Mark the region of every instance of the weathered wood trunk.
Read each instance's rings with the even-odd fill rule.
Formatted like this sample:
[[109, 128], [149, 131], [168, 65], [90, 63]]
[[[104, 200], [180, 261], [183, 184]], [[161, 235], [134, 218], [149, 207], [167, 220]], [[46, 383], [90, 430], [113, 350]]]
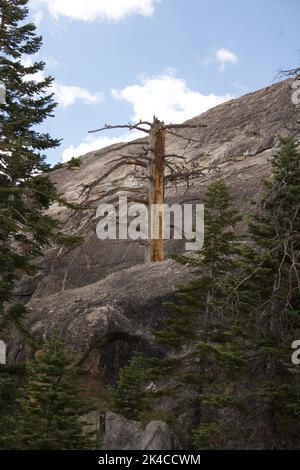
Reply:
[[149, 143], [149, 160], [147, 169], [148, 183], [148, 245], [146, 251], [146, 262], [153, 261], [160, 261], [164, 260], [164, 250], [163, 229], [164, 217], [163, 208], [165, 187], [164, 189], [165, 157], [165, 131], [164, 124], [155, 117], [151, 129]]

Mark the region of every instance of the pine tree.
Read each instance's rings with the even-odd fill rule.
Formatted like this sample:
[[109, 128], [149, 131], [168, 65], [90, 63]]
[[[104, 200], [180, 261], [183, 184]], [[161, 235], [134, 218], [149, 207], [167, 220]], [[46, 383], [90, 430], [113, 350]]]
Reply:
[[33, 256], [40, 255], [43, 247], [57, 237], [57, 223], [44, 212], [54, 200], [60, 200], [55, 188], [45, 172], [49, 167], [45, 162], [45, 151], [57, 147], [61, 141], [52, 138], [48, 133], [41, 132], [39, 127], [47, 117], [52, 116], [56, 105], [53, 94], [49, 89], [54, 78], [47, 76], [39, 81], [32, 78], [35, 73], [42, 74], [45, 64], [40, 61], [31, 61], [30, 56], [38, 52], [42, 43], [42, 38], [36, 34], [34, 24], [26, 23], [28, 0], [0, 0], [0, 80], [6, 91], [5, 102], [0, 104], [0, 126], [1, 130], [0, 147], [0, 261], [1, 265], [0, 288], [0, 312], [3, 316], [3, 304], [13, 299], [13, 289], [16, 278], [20, 270], [29, 274], [34, 271], [30, 262]]
[[[196, 279], [185, 286], [181, 286], [175, 303], [169, 304], [170, 314], [164, 321], [164, 327], [155, 333], [156, 339], [171, 349], [167, 359], [152, 359], [152, 373], [162, 394], [166, 385], [177, 406], [177, 430], [183, 430], [183, 437], [193, 429], [193, 443], [196, 448], [298, 448], [300, 427], [299, 412], [299, 369], [291, 363], [291, 343], [299, 337], [300, 317], [300, 268], [300, 154], [296, 142], [291, 138], [283, 138], [272, 159], [273, 180], [264, 182], [264, 193], [249, 224], [249, 230], [241, 245], [235, 238], [233, 228], [239, 217], [233, 209], [229, 193], [223, 183], [218, 182], [210, 187], [205, 198], [205, 244], [203, 250], [192, 257], [176, 256], [179, 261], [186, 263], [197, 273]], [[144, 384], [140, 380], [136, 384], [138, 391], [143, 390]], [[185, 428], [184, 414], [189, 414]], [[164, 379], [159, 374], [163, 369]], [[148, 380], [152, 374], [145, 374]]]
[[65, 347], [62, 339], [57, 336], [45, 343], [37, 358], [29, 362], [27, 366], [28, 379], [22, 390], [21, 397], [19, 401], [20, 411], [18, 417], [18, 426], [14, 435], [15, 442], [18, 449], [48, 450], [83, 450], [93, 448], [95, 444], [92, 434], [85, 431], [86, 423], [83, 416], [93, 409], [93, 403], [89, 400], [80, 397], [80, 388], [76, 377], [77, 371], [73, 364], [73, 359]]
[[[234, 232], [234, 227], [241, 218], [234, 208], [232, 199], [228, 189], [223, 181], [217, 181], [209, 187], [204, 197], [205, 215], [205, 240], [203, 249], [196, 253], [196, 257], [176, 256], [179, 261], [190, 265], [197, 277], [188, 284], [180, 287], [176, 303], [169, 304], [170, 314], [164, 322], [165, 328], [155, 334], [157, 339], [172, 348], [178, 358], [177, 363], [169, 370], [174, 379], [175, 394], [184, 398], [177, 400], [179, 417], [183, 409], [188, 410], [188, 428], [191, 424], [197, 427], [201, 422], [201, 433], [206, 436], [211, 434], [213, 429], [210, 424], [210, 416], [206, 413], [207, 409], [215, 409], [217, 411], [230, 401], [225, 392], [228, 377], [233, 378], [239, 364], [243, 363], [244, 358], [235, 339], [237, 332], [235, 325], [228, 313], [231, 309], [230, 296], [234, 280], [232, 276], [237, 267], [236, 260], [240, 248]], [[217, 427], [221, 431], [221, 421]], [[213, 392], [211, 387], [213, 382]]]
[[158, 419], [162, 414], [160, 410], [155, 410], [154, 401], [166, 393], [164, 391], [161, 395], [160, 391], [155, 389], [153, 381], [161, 380], [177, 363], [176, 359], [171, 358], [151, 357], [147, 357], [140, 354], [134, 354], [126, 366], [121, 369], [116, 383], [111, 392], [111, 404], [114, 411], [130, 419], [135, 419], [147, 422], [149, 416], [154, 419]]
[[[24, 22], [28, 12], [26, 6], [28, 1], [8, 1], [0, 0], [0, 80], [2, 92], [0, 106], [0, 262], [1, 269], [0, 278], [0, 339], [7, 341], [8, 325], [12, 322], [23, 331], [22, 322], [26, 307], [16, 304], [9, 309], [5, 305], [13, 300], [13, 291], [16, 280], [20, 272], [31, 274], [33, 270], [30, 262], [33, 256], [40, 253], [51, 237], [56, 226], [55, 222], [43, 213], [56, 195], [55, 189], [48, 178], [41, 173], [49, 167], [45, 164], [43, 152], [58, 145], [59, 141], [37, 131], [37, 127], [47, 116], [51, 116], [55, 107], [52, 94], [47, 95], [46, 90], [53, 80], [49, 77], [39, 83], [26, 79], [30, 74], [44, 70], [44, 65], [41, 61], [29, 66], [24, 65], [23, 59], [37, 52], [41, 45], [41, 37], [35, 35], [35, 26]], [[1, 366], [0, 375], [1, 392], [0, 409], [0, 421], [1, 447], [9, 445], [9, 435], [13, 428], [14, 418], [17, 408], [16, 400], [20, 383], [24, 372], [24, 367], [11, 366]]]
[[[136, 411], [135, 418], [143, 413], [145, 395], [147, 409], [156, 406], [155, 399], [159, 394], [171, 396], [174, 405], [174, 411], [180, 421], [176, 429], [188, 437], [185, 445], [190, 445], [191, 426], [195, 426], [206, 421], [202, 411], [203, 405], [220, 407], [227, 403], [227, 398], [224, 392], [224, 374], [229, 371], [232, 376], [237, 364], [242, 361], [237, 343], [232, 339], [236, 333], [235, 326], [225, 319], [226, 312], [230, 308], [228, 294], [232, 288], [232, 279], [231, 274], [236, 268], [235, 257], [240, 249], [234, 234], [234, 228], [240, 217], [233, 207], [232, 200], [226, 185], [220, 180], [209, 187], [204, 199], [205, 209], [205, 241], [203, 249], [192, 256], [180, 255], [174, 257], [180, 262], [189, 265], [195, 274], [195, 279], [186, 285], [180, 286], [174, 303], [168, 303], [169, 314], [164, 320], [161, 329], [153, 332], [157, 341], [170, 349], [166, 358], [138, 358], [139, 368], [136, 370], [136, 358], [131, 362], [130, 366], [121, 373], [121, 387], [118, 391], [118, 408], [121, 413]], [[156, 393], [146, 393], [145, 387], [151, 379], [158, 385]], [[186, 429], [181, 417], [188, 413], [189, 429]], [[214, 379], [214, 393], [208, 393], [209, 386]], [[138, 397], [138, 400], [131, 400], [131, 397]]]
[[245, 250], [243, 262], [244, 270], [238, 293], [239, 297], [240, 322], [248, 337], [247, 349], [251, 351], [251, 369], [248, 376], [255, 378], [249, 385], [248, 399], [255, 400], [255, 405], [250, 415], [254, 415], [263, 448], [282, 448], [297, 447], [297, 439], [300, 429], [299, 410], [299, 370], [291, 363], [291, 345], [294, 339], [298, 339], [300, 323], [300, 160], [300, 153], [297, 149], [297, 142], [291, 137], [280, 139], [280, 147], [272, 158], [273, 180], [264, 182], [264, 194], [256, 212], [249, 225], [249, 239], [253, 244]]
[[17, 400], [19, 396], [19, 391], [25, 379], [25, 369], [22, 365], [16, 366], [5, 365], [1, 364], [0, 367], [0, 411], [1, 409], [0, 418], [0, 450], [9, 450], [13, 449], [15, 444], [13, 436], [15, 430], [18, 425], [17, 420], [17, 412], [18, 408], [17, 404]]
[[295, 140], [289, 137], [280, 139], [279, 149], [272, 157], [273, 180], [263, 182], [264, 190], [255, 213], [250, 220], [247, 241], [238, 262], [241, 271], [233, 290], [235, 301], [232, 305], [232, 316], [238, 336], [232, 339], [239, 345], [240, 354], [245, 359], [235, 365], [237, 371], [236, 378], [229, 385], [229, 401], [221, 406], [224, 419], [221, 424], [214, 419], [208, 420], [207, 425], [197, 427], [194, 431], [194, 443], [199, 449], [205, 441], [210, 447], [216, 447], [220, 443], [215, 436], [226, 435], [227, 447], [244, 448], [259, 447], [263, 449], [298, 449], [300, 425], [299, 412], [299, 370], [291, 363], [291, 344], [298, 336], [300, 321], [300, 286], [299, 282], [300, 250], [300, 154]]
[[141, 411], [148, 411], [150, 407], [150, 401], [146, 390], [144, 386], [149, 374], [148, 375], [148, 370], [145, 366], [146, 359], [139, 355], [134, 355], [128, 365], [121, 369], [116, 386], [112, 390], [112, 404], [114, 411], [121, 414], [129, 419], [138, 419]]
[[223, 181], [218, 181], [209, 187], [204, 197], [205, 215], [205, 246], [192, 257], [177, 254], [174, 258], [178, 261], [190, 266], [196, 275], [196, 279], [184, 286], [180, 286], [176, 304], [168, 304], [173, 314], [164, 321], [165, 326], [164, 330], [155, 333], [156, 338], [161, 339], [163, 343], [175, 347], [182, 346], [194, 339], [199, 341], [199, 321], [201, 321], [202, 329], [207, 330], [205, 325], [209, 323], [212, 317], [212, 312], [218, 312], [218, 316], [222, 315], [222, 310], [225, 306], [226, 290], [230, 281], [230, 274], [235, 265], [234, 256], [238, 251], [238, 245], [233, 229], [241, 217], [233, 207], [233, 203], [228, 189]]
[[[60, 141], [41, 131], [39, 127], [47, 117], [52, 117], [56, 106], [53, 93], [48, 90], [54, 78], [46, 76], [39, 81], [32, 79], [34, 74], [42, 75], [45, 63], [31, 60], [31, 56], [38, 52], [42, 43], [42, 38], [36, 34], [34, 24], [26, 23], [28, 0], [0, 0], [0, 81], [1, 91], [0, 114], [0, 262], [1, 269], [0, 278], [0, 339], [7, 341], [9, 328], [11, 323], [28, 336], [24, 329], [22, 321], [25, 313], [25, 307], [19, 304], [9, 306], [14, 300], [14, 287], [19, 276], [25, 274], [34, 275], [32, 258], [41, 254], [44, 247], [53, 241], [62, 244], [75, 244], [80, 241], [75, 237], [68, 237], [60, 233], [58, 223], [45, 213], [53, 201], [68, 204], [57, 193], [55, 188], [46, 173], [50, 166], [45, 163], [45, 152], [58, 146]], [[2, 393], [12, 398], [10, 391], [16, 383], [12, 371], [8, 376], [2, 367], [0, 373]], [[6, 412], [0, 403], [0, 423], [4, 423]], [[8, 430], [0, 424], [0, 435]], [[14, 382], [9, 384], [10, 377]]]

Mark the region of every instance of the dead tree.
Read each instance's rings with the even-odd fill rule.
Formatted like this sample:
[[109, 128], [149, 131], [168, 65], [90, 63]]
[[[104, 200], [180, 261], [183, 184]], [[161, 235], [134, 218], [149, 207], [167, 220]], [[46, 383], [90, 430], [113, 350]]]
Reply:
[[279, 70], [276, 77], [281, 78], [288, 78], [295, 77], [299, 76], [300, 72], [300, 67], [297, 67], [292, 69], [286, 70]]
[[[145, 203], [148, 205], [148, 240], [146, 252], [145, 261], [162, 261], [164, 258], [163, 225], [164, 218], [163, 207], [165, 200], [165, 185], [168, 180], [173, 181], [178, 178], [182, 180], [190, 177], [193, 173], [187, 170], [183, 165], [177, 165], [176, 160], [185, 160], [183, 156], [166, 154], [166, 135], [170, 134], [187, 141], [187, 145], [191, 142], [200, 142], [200, 141], [187, 137], [175, 131], [180, 129], [206, 127], [202, 124], [193, 125], [189, 124], [178, 125], [172, 124], [166, 125], [154, 116], [153, 122], [141, 121], [137, 124], [117, 125], [106, 125], [102, 128], [91, 131], [93, 133], [111, 129], [121, 129], [138, 130], [148, 135], [147, 146], [141, 141], [141, 152], [133, 155], [121, 155], [120, 158], [113, 160], [114, 165], [99, 179], [87, 188], [89, 191], [98, 184], [106, 179], [108, 175], [119, 168], [124, 165], [133, 165], [142, 167], [146, 170], [147, 188], [147, 195]], [[200, 168], [198, 172], [203, 173], [204, 169]], [[120, 145], [120, 151], [125, 145]], [[170, 170], [167, 176], [166, 169]], [[136, 141], [131, 143], [137, 145]]]

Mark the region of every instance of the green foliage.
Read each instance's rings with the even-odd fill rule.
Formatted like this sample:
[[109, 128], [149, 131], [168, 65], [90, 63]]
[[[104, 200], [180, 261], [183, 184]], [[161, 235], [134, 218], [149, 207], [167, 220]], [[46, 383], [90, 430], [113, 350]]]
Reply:
[[93, 409], [93, 403], [89, 400], [80, 397], [80, 389], [77, 377], [77, 370], [73, 364], [73, 359], [66, 349], [62, 340], [57, 336], [45, 343], [42, 349], [38, 353], [36, 358], [27, 364], [27, 370], [28, 376], [27, 381], [22, 390], [19, 402], [18, 426], [14, 434], [16, 448], [22, 449], [45, 450], [68, 450], [89, 449], [94, 447], [95, 443], [92, 434], [85, 432], [86, 421], [82, 417]]
[[[274, 154], [272, 161], [274, 180], [264, 182], [265, 192], [259, 209], [252, 219], [249, 226], [249, 238], [254, 242], [254, 247], [244, 251], [244, 265], [246, 274], [249, 273], [249, 277], [240, 290], [242, 298], [242, 307], [255, 314], [254, 307], [263, 314], [264, 321], [260, 323], [260, 329], [265, 327], [268, 334], [271, 328], [275, 336], [292, 323], [296, 326], [294, 322], [300, 317], [298, 270], [300, 218], [299, 214], [300, 196], [300, 155], [296, 148], [296, 142], [290, 138], [281, 139], [280, 149]], [[251, 287], [255, 286], [255, 295]]]
[[[204, 198], [205, 210], [205, 241], [203, 249], [196, 253], [194, 257], [182, 256], [175, 257], [179, 262], [191, 267], [198, 277], [185, 286], [180, 286], [176, 304], [172, 303], [167, 304], [171, 314], [164, 322], [165, 328], [155, 333], [156, 339], [172, 347], [179, 347], [191, 341], [196, 341], [199, 337], [198, 327], [200, 318], [204, 324], [210, 321], [213, 312], [217, 315], [221, 315], [226, 306], [227, 296], [232, 284], [230, 273], [235, 267], [234, 256], [240, 251], [234, 233], [234, 227], [241, 218], [233, 207], [232, 200], [226, 185], [220, 180], [210, 186]], [[214, 328], [218, 328], [217, 323]]]
[[17, 416], [18, 409], [17, 400], [19, 396], [19, 392], [25, 378], [25, 367], [22, 365], [16, 366], [0, 365], [0, 450], [9, 450], [13, 449], [15, 444], [13, 434], [18, 425]]
[[[168, 303], [169, 315], [164, 319], [161, 329], [154, 332], [155, 339], [169, 350], [169, 355], [163, 359], [154, 359], [150, 373], [146, 365], [138, 388], [145, 389], [145, 379], [153, 381], [160, 394], [173, 392], [173, 409], [177, 422], [173, 427], [182, 430], [182, 436], [194, 436], [185, 443], [198, 448], [242, 448], [254, 446], [264, 449], [282, 448], [299, 448], [300, 421], [299, 416], [299, 369], [291, 364], [291, 343], [299, 337], [300, 315], [300, 237], [300, 154], [295, 141], [291, 138], [283, 138], [272, 159], [273, 179], [263, 183], [264, 191], [249, 224], [249, 231], [241, 244], [234, 234], [234, 228], [240, 218], [233, 208], [229, 193], [223, 182], [216, 182], [209, 188], [205, 198], [205, 241], [203, 249], [194, 256], [176, 255], [177, 261], [189, 266], [195, 274], [194, 280], [183, 286], [179, 286], [175, 303]], [[152, 395], [150, 409], [148, 401], [146, 415], [159, 409], [159, 404]], [[167, 364], [169, 356], [172, 360], [160, 375], [161, 364]], [[143, 411], [139, 407], [139, 415], [143, 416]]]
[[79, 246], [83, 243], [84, 239], [84, 236], [66, 235], [61, 233], [56, 236], [56, 242], [60, 245], [68, 249], [73, 249]]
[[[226, 426], [226, 439], [235, 446], [239, 446], [243, 441], [250, 445], [254, 435], [262, 449], [285, 448], [297, 448], [300, 428], [299, 411], [299, 371], [291, 362], [291, 342], [298, 337], [300, 314], [300, 289], [299, 285], [300, 247], [300, 154], [297, 148], [297, 143], [291, 138], [283, 138], [272, 159], [273, 177], [272, 181], [264, 181], [264, 192], [256, 212], [250, 220], [247, 238], [249, 242], [240, 253], [238, 259], [239, 273], [233, 293], [232, 311], [228, 313], [234, 321], [234, 328], [244, 332], [236, 342], [233, 337], [226, 348], [221, 350], [211, 345], [200, 345], [207, 351], [214, 349], [218, 361], [226, 361], [236, 377], [227, 391], [229, 401], [214, 403], [214, 395], [210, 396], [208, 403], [216, 408], [222, 404]], [[194, 442], [198, 446], [205, 445], [216, 447], [224, 438], [220, 440], [220, 431], [217, 420], [211, 415], [207, 422], [195, 431]], [[210, 437], [209, 432], [214, 429], [218, 431], [219, 439], [214, 431]]]
[[[47, 76], [39, 81], [32, 80], [33, 74], [44, 72], [45, 62], [31, 60], [38, 52], [42, 44], [42, 38], [36, 35], [36, 27], [31, 23], [25, 23], [28, 13], [27, 0], [0, 0], [1, 23], [0, 28], [0, 80], [5, 84], [6, 94], [5, 103], [0, 103], [1, 148], [0, 153], [0, 261], [1, 267], [0, 290], [0, 316], [3, 315], [5, 303], [13, 301], [13, 292], [16, 279], [23, 273], [31, 275], [35, 271], [31, 262], [33, 257], [41, 255], [45, 247], [52, 243], [61, 243], [70, 247], [72, 242], [71, 237], [60, 233], [60, 225], [45, 212], [55, 200], [73, 210], [78, 210], [80, 206], [69, 203], [58, 194], [55, 187], [47, 173], [50, 168], [45, 162], [45, 152], [60, 145], [60, 141], [41, 131], [40, 125], [49, 117], [53, 116], [56, 105], [53, 94], [49, 88], [53, 81], [53, 77]], [[80, 162], [75, 159], [69, 165], [78, 167]], [[73, 243], [78, 243], [80, 239], [74, 238]]]
[[256, 409], [264, 423], [265, 431], [261, 439], [263, 448], [272, 448], [276, 445], [283, 449], [295, 445], [296, 436], [300, 429], [299, 415], [295, 412], [299, 402], [299, 372], [291, 363], [291, 342], [297, 338], [300, 324], [300, 287], [299, 283], [300, 249], [300, 154], [295, 140], [289, 137], [280, 139], [279, 149], [274, 154], [272, 160], [273, 180], [264, 182], [264, 192], [259, 208], [249, 224], [249, 238], [252, 242], [252, 246], [246, 249], [241, 264], [244, 268], [239, 289], [239, 310], [246, 314], [240, 323], [248, 334], [249, 340], [247, 347], [252, 350], [251, 361], [251, 372], [256, 371], [257, 379], [252, 386], [251, 395], [256, 402]]
[[238, 347], [232, 345], [226, 336], [230, 328], [229, 323], [222, 322], [219, 318], [224, 318], [229, 307], [230, 293], [233, 283], [231, 274], [236, 264], [235, 257], [239, 252], [239, 246], [235, 237], [233, 229], [240, 217], [233, 207], [232, 200], [228, 190], [222, 181], [218, 181], [209, 187], [204, 199], [205, 209], [205, 241], [203, 249], [197, 253], [195, 257], [180, 256], [179, 261], [191, 266], [196, 276], [194, 280], [184, 286], [180, 286], [177, 296], [177, 302], [168, 304], [170, 314], [163, 322], [164, 328], [154, 334], [160, 342], [178, 350], [184, 350], [180, 363], [176, 368], [180, 371], [176, 379], [189, 384], [191, 389], [200, 393], [205, 376], [209, 376], [212, 372], [209, 365], [217, 360], [220, 367], [224, 370], [238, 357]]
[[[218, 181], [209, 187], [204, 199], [205, 207], [205, 243], [203, 249], [191, 257], [181, 255], [177, 257], [178, 261], [190, 266], [195, 274], [195, 279], [186, 285], [178, 287], [176, 303], [167, 303], [169, 314], [163, 321], [161, 330], [152, 332], [157, 341], [170, 349], [175, 355], [166, 358], [134, 359], [130, 366], [122, 371], [120, 378], [130, 380], [130, 387], [122, 386], [119, 392], [119, 398], [124, 406], [129, 404], [130, 413], [128, 417], [148, 416], [150, 408], [152, 413], [157, 411], [155, 408], [157, 396], [173, 394], [174, 402], [173, 410], [178, 420], [187, 408], [194, 421], [199, 421], [202, 405], [207, 404], [209, 400], [206, 393], [208, 385], [213, 381], [220, 390], [210, 402], [210, 406], [220, 407], [227, 405], [228, 399], [225, 395], [224, 375], [234, 375], [232, 364], [243, 360], [238, 343], [233, 341], [229, 332], [235, 328], [230, 323], [221, 321], [230, 306], [229, 299], [233, 284], [231, 273], [236, 267], [235, 257], [239, 252], [239, 246], [234, 234], [234, 227], [241, 218], [233, 207], [229, 192], [223, 181]], [[150, 393], [146, 383], [152, 381], [158, 386], [155, 393]], [[115, 407], [120, 413], [129, 412], [123, 407]], [[185, 424], [181, 424], [181, 430], [183, 434]], [[172, 422], [174, 429], [180, 427]], [[190, 435], [190, 430], [186, 429], [185, 434]], [[135, 365], [138, 360], [138, 371]]]
[[145, 389], [144, 385], [149, 375], [147, 370], [145, 367], [145, 359], [139, 355], [135, 355], [126, 367], [122, 369], [117, 383], [115, 387], [112, 391], [112, 404], [114, 411], [115, 411], [130, 419], [137, 419], [141, 411], [150, 411], [150, 402], [147, 391]]
[[[0, 0], [1, 23], [0, 28], [0, 80], [5, 84], [6, 94], [4, 103], [0, 103], [0, 120], [1, 138], [0, 161], [0, 263], [1, 267], [0, 286], [0, 338], [9, 341], [8, 333], [14, 325], [24, 336], [28, 345], [36, 347], [37, 343], [34, 337], [27, 332], [22, 323], [27, 310], [22, 304], [14, 304], [14, 288], [18, 278], [24, 274], [34, 275], [33, 258], [42, 254], [44, 248], [54, 242], [72, 249], [81, 242], [81, 238], [62, 234], [59, 223], [47, 215], [46, 211], [54, 200], [76, 211], [79, 206], [69, 203], [58, 194], [55, 187], [47, 174], [50, 168], [45, 161], [45, 154], [48, 149], [56, 148], [61, 142], [41, 130], [41, 125], [46, 118], [53, 116], [56, 105], [50, 86], [54, 79], [48, 75], [40, 81], [32, 80], [33, 75], [44, 71], [45, 63], [34, 59], [42, 44], [42, 38], [36, 35], [36, 27], [31, 23], [26, 22], [28, 11], [28, 0]], [[6, 397], [7, 403], [0, 398], [0, 422], [1, 446], [8, 447], [11, 440], [12, 425], [20, 406], [17, 402], [19, 386], [24, 373], [15, 368], [13, 372], [0, 367], [0, 389], [1, 397]], [[22, 425], [24, 432], [31, 427], [30, 413], [25, 414], [25, 403], [22, 403], [23, 415]], [[74, 440], [81, 427], [71, 420], [70, 425], [74, 424]], [[29, 420], [26, 425], [26, 415]], [[71, 443], [71, 428], [69, 434]], [[34, 404], [28, 403], [29, 408]], [[32, 440], [31, 447], [35, 445]]]
[[78, 169], [81, 165], [81, 159], [78, 157], [72, 157], [67, 163], [67, 168], [70, 170]]
[[219, 429], [216, 423], [207, 423], [209, 424], [204, 424], [200, 425], [194, 429], [192, 434], [193, 436], [193, 443], [196, 448], [200, 449], [204, 449], [215, 448], [214, 444], [213, 447], [211, 443], [218, 439]]
[[148, 417], [161, 414], [161, 410], [157, 410], [153, 409], [153, 403], [159, 396], [168, 394], [167, 390], [160, 391], [153, 387], [153, 381], [160, 380], [167, 375], [171, 375], [178, 361], [177, 359], [169, 358], [145, 357], [139, 354], [135, 354], [124, 368], [120, 372], [116, 385], [111, 391], [112, 401], [112, 407], [114, 411], [121, 414], [130, 419], [139, 419], [143, 422], [146, 422]]
[[56, 164], [50, 169], [49, 170], [49, 171], [54, 170], [55, 170], [59, 169], [64, 168], [64, 164], [61, 162], [60, 162]]
[[43, 212], [57, 196], [56, 191], [50, 180], [43, 173], [47, 168], [44, 152], [59, 145], [59, 140], [51, 138], [49, 134], [40, 132], [38, 127], [47, 117], [52, 116], [56, 106], [52, 93], [47, 92], [53, 80], [51, 77], [46, 77], [41, 81], [37, 82], [27, 79], [29, 75], [43, 71], [45, 65], [42, 61], [26, 65], [23, 59], [37, 53], [42, 43], [42, 38], [35, 34], [35, 25], [25, 22], [28, 12], [27, 5], [28, 1], [18, 0], [9, 1], [1, 0], [0, 5], [1, 18], [0, 35], [1, 52], [0, 57], [0, 78], [6, 88], [6, 101], [0, 105], [1, 148], [0, 153], [0, 258], [2, 275], [0, 281], [0, 313], [3, 313], [3, 303], [13, 300], [13, 286], [19, 271], [30, 273], [32, 269], [30, 262], [33, 256], [39, 255], [43, 247], [49, 243], [57, 228], [57, 223]]
[[73, 170], [78, 169], [81, 165], [82, 162], [80, 158], [78, 157], [73, 157], [66, 163], [62, 163], [62, 162], [55, 164], [50, 170], [50, 167], [48, 171], [55, 170], [63, 168], [68, 168], [66, 169]]

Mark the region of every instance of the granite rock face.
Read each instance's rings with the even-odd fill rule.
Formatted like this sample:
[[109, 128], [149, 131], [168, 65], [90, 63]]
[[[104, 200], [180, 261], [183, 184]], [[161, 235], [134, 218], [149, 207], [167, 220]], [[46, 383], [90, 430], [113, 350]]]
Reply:
[[[193, 126], [203, 122], [208, 127], [187, 129], [175, 131], [192, 139], [189, 144], [178, 136], [167, 134], [167, 153], [182, 155], [188, 168], [192, 170], [200, 167], [209, 168], [204, 177], [196, 175], [187, 182], [168, 183], [166, 194], [167, 203], [201, 202], [203, 193], [208, 184], [220, 176], [231, 188], [236, 206], [245, 214], [254, 209], [251, 200], [256, 197], [261, 185], [261, 178], [270, 176], [269, 159], [278, 141], [279, 135], [291, 134], [300, 137], [299, 108], [292, 103], [292, 80], [286, 80], [240, 98], [226, 102], [189, 121]], [[40, 264], [39, 282], [33, 297], [44, 297], [69, 289], [73, 289], [94, 283], [117, 271], [123, 270], [144, 262], [144, 245], [139, 242], [123, 240], [110, 240], [100, 241], [96, 235], [96, 209], [100, 202], [115, 202], [119, 195], [123, 195], [142, 201], [145, 197], [145, 189], [139, 176], [143, 175], [132, 166], [119, 168], [106, 178], [102, 178], [114, 164], [113, 161], [124, 155], [132, 155], [140, 150], [140, 144], [147, 144], [144, 138], [129, 144], [118, 144], [89, 153], [81, 158], [81, 166], [74, 170], [63, 167], [52, 172], [52, 178], [58, 189], [70, 202], [82, 202], [86, 200], [92, 206], [92, 211], [70, 215], [63, 207], [53, 206], [50, 212], [62, 220], [66, 229], [70, 231], [80, 229], [85, 238], [84, 244], [74, 250], [64, 251], [53, 248], [47, 252]], [[182, 248], [182, 242], [175, 240], [166, 241], [166, 253]], [[82, 190], [91, 184], [95, 185], [82, 196]]]
[[[79, 169], [71, 170], [65, 166], [52, 172], [51, 176], [59, 191], [68, 201], [89, 203], [91, 210], [71, 215], [65, 208], [54, 205], [49, 212], [61, 220], [67, 233], [80, 232], [85, 238], [81, 246], [72, 250], [64, 250], [53, 247], [46, 252], [44, 258], [37, 261], [38, 273], [35, 279], [24, 278], [17, 288], [18, 297], [28, 303], [27, 327], [42, 339], [58, 333], [64, 337], [67, 345], [72, 349], [83, 372], [81, 378], [88, 394], [104, 398], [109, 386], [115, 381], [118, 371], [128, 360], [135, 351], [159, 355], [163, 353], [153, 343], [150, 331], [157, 326], [166, 312], [164, 302], [173, 298], [177, 285], [192, 279], [189, 269], [168, 259], [160, 263], [144, 263], [144, 245], [138, 241], [116, 240], [100, 241], [96, 235], [96, 208], [102, 202], [115, 203], [119, 195], [141, 201], [146, 197], [141, 171], [136, 171], [133, 166], [122, 166], [109, 176], [109, 171], [117, 158], [134, 153], [147, 144], [146, 139], [139, 139], [132, 144], [121, 143], [82, 156]], [[256, 198], [261, 186], [261, 178], [271, 176], [269, 159], [277, 144], [279, 136], [290, 134], [300, 139], [300, 109], [292, 103], [292, 80], [286, 80], [216, 107], [189, 121], [193, 126], [203, 122], [207, 126], [175, 131], [190, 139], [189, 144], [178, 135], [167, 135], [167, 154], [182, 155], [187, 168], [194, 173], [188, 182], [169, 183], [166, 189], [166, 198], [168, 203], [202, 202], [203, 193], [209, 184], [218, 178], [222, 178], [230, 186], [236, 207], [245, 215], [253, 210], [252, 200]], [[174, 450], [181, 447], [163, 421], [152, 421], [145, 428], [139, 423], [108, 412], [105, 419], [105, 448], [110, 449]], [[9, 348], [9, 360], [19, 361], [30, 355], [21, 338], [16, 334]], [[183, 241], [171, 240], [166, 243], [166, 253], [184, 249]], [[197, 168], [206, 168], [204, 176], [197, 175]], [[243, 232], [245, 225], [244, 221], [238, 228]]]
[[176, 450], [180, 449], [180, 445], [173, 433], [169, 429], [167, 424], [162, 421], [150, 421], [145, 428], [137, 421], [128, 420], [120, 415], [109, 412], [106, 415], [105, 424], [104, 447], [108, 450]]
[[[131, 355], [133, 351], [142, 351], [146, 353], [160, 354], [159, 350], [153, 347], [152, 340], [148, 330], [158, 325], [165, 312], [163, 302], [169, 300], [173, 297], [177, 285], [186, 281], [192, 277], [187, 268], [171, 260], [167, 260], [162, 263], [150, 263], [146, 265], [139, 265], [114, 273], [95, 283], [75, 289], [66, 290], [47, 297], [33, 297], [28, 306], [27, 327], [40, 338], [48, 338], [57, 333], [63, 336], [75, 355], [81, 367], [89, 375], [96, 393], [101, 389], [103, 384], [111, 384], [115, 380], [117, 372], [126, 362]], [[24, 359], [27, 353], [23, 341], [15, 337], [10, 350], [10, 360], [17, 360]]]
[[[100, 202], [114, 202], [120, 194], [140, 200], [145, 196], [143, 183], [133, 166], [119, 168], [105, 179], [115, 159], [137, 152], [141, 145], [147, 144], [144, 138], [131, 144], [121, 143], [87, 154], [81, 158], [81, 166], [74, 170], [63, 167], [52, 172], [51, 176], [59, 191], [71, 202], [88, 202], [93, 209], [72, 216], [64, 207], [52, 206], [50, 213], [58, 217], [64, 224], [66, 232], [79, 231], [86, 237], [81, 247], [71, 250], [62, 250], [54, 247], [47, 251], [43, 259], [37, 261], [39, 272], [34, 282], [24, 278], [18, 289], [18, 295], [29, 302], [28, 327], [42, 337], [48, 337], [57, 332], [63, 335], [96, 387], [113, 381], [119, 368], [135, 350], [153, 351], [149, 330], [157, 325], [165, 312], [163, 302], [173, 297], [176, 285], [187, 281], [191, 275], [187, 269], [169, 260], [154, 264], [144, 264], [144, 245], [137, 241], [117, 240], [100, 241], [96, 235], [96, 209]], [[254, 209], [250, 201], [256, 198], [261, 186], [261, 178], [271, 176], [269, 159], [277, 144], [279, 136], [289, 134], [300, 137], [299, 108], [292, 103], [292, 80], [287, 80], [220, 105], [189, 121], [193, 125], [203, 123], [207, 126], [176, 131], [190, 138], [190, 144], [178, 136], [167, 134], [167, 153], [183, 155], [187, 168], [195, 171], [195, 176], [188, 182], [169, 183], [166, 193], [167, 202], [201, 202], [204, 190], [214, 180], [221, 177], [230, 186], [236, 205], [244, 215]], [[16, 340], [9, 350], [14, 361], [23, 358], [27, 354], [21, 341]], [[166, 243], [166, 253], [183, 248], [182, 241], [171, 240]], [[197, 176], [196, 171], [200, 167], [209, 168], [203, 176]], [[245, 228], [242, 222], [239, 231]]]

